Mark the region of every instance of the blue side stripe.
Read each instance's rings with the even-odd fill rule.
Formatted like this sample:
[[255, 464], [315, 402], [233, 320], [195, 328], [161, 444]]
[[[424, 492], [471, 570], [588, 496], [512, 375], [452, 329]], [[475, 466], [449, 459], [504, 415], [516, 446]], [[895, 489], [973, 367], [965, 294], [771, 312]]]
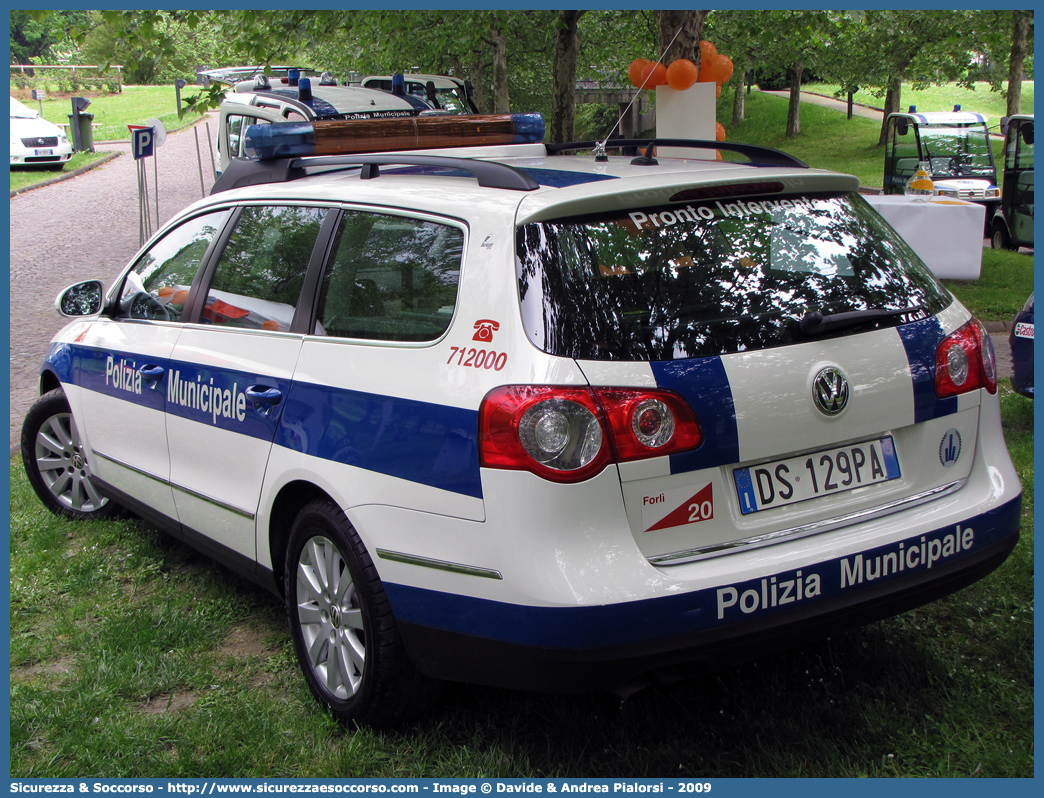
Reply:
[[[46, 360], [61, 381], [118, 399], [260, 439], [312, 456], [482, 499], [478, 446], [478, 411], [374, 394], [337, 389], [256, 374], [66, 344], [56, 344]], [[256, 412], [244, 392], [254, 384], [277, 389], [283, 398], [267, 416]], [[156, 382], [134, 376], [146, 364], [162, 366], [164, 375]], [[177, 379], [176, 395], [171, 381]]]
[[724, 365], [719, 356], [698, 359], [654, 362], [650, 364], [658, 387], [679, 392], [690, 403], [703, 429], [704, 443], [694, 451], [670, 456], [672, 473], [679, 473], [739, 462], [738, 428], [733, 397]]
[[[995, 510], [937, 530], [895, 543], [758, 579], [670, 596], [598, 606], [526, 606], [384, 582], [397, 621], [513, 644], [561, 649], [584, 649], [639, 642], [709, 630], [842, 597], [877, 584], [929, 570], [928, 560], [934, 556], [933, 565], [950, 563], [1018, 532], [1021, 501], [1020, 495]], [[961, 551], [970, 531], [972, 544]], [[800, 581], [802, 597], [795, 586]], [[718, 593], [724, 587], [724, 599]]]
[[388, 396], [325, 387], [296, 381], [290, 392], [275, 441], [278, 445], [310, 455], [477, 498], [482, 498], [478, 448], [478, 415], [475, 411]]
[[915, 416], [914, 421], [918, 423], [956, 413], [958, 409], [958, 401], [956, 397], [938, 398], [935, 392], [935, 364], [936, 352], [945, 335], [937, 317], [932, 317], [896, 327], [906, 352], [913, 382]]

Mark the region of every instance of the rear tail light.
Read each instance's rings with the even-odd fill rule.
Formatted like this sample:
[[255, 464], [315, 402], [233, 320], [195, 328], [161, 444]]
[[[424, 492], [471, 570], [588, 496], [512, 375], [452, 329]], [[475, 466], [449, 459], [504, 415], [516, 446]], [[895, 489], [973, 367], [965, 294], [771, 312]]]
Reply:
[[702, 442], [702, 433], [694, 413], [682, 397], [669, 391], [610, 388], [587, 388], [544, 386], [505, 386], [493, 390], [485, 397], [480, 412], [480, 449], [482, 467], [527, 470], [555, 482], [577, 482], [596, 476], [610, 463], [662, 456], [695, 448]]
[[944, 398], [984, 388], [993, 395], [997, 389], [997, 375], [995, 355], [991, 339], [981, 323], [973, 319], [945, 338], [937, 348], [936, 357], [935, 388], [937, 396]]

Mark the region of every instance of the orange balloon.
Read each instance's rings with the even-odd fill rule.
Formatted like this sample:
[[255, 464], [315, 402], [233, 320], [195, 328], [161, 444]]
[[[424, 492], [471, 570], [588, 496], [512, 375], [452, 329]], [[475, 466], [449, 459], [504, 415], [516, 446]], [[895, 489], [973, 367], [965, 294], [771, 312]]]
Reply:
[[716, 141], [726, 141], [726, 130], [721, 124], [716, 122]]
[[685, 90], [689, 88], [696, 82], [698, 74], [697, 68], [689, 59], [677, 59], [671, 63], [666, 72], [667, 85], [676, 90]]
[[708, 62], [708, 60], [717, 54], [716, 46], [708, 41], [700, 41], [701, 67]]
[[723, 73], [723, 65], [720, 60], [721, 57], [716, 54], [701, 62], [701, 66], [699, 72], [699, 82], [712, 82], [719, 83], [723, 81], [719, 80]]
[[651, 62], [642, 70], [642, 79], [641, 84], [646, 88], [663, 85], [667, 84], [667, 71], [663, 64], [655, 62]]
[[720, 83], [716, 84], [716, 99], [720, 98], [722, 87]]
[[633, 61], [630, 65], [628, 71], [628, 78], [635, 87], [640, 88], [642, 80], [642, 73], [645, 67], [650, 63], [648, 59], [640, 58]]

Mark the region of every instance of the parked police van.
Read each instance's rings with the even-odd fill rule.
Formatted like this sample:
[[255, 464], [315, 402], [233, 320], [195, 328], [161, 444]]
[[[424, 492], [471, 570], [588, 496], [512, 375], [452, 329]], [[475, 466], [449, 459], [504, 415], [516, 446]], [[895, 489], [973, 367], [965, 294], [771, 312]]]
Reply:
[[224, 170], [232, 158], [244, 157], [244, 132], [248, 126], [293, 121], [385, 119], [408, 118], [422, 114], [436, 113], [431, 105], [411, 95], [396, 95], [373, 88], [342, 86], [326, 72], [318, 78], [301, 76], [298, 69], [286, 68], [286, 76], [255, 74], [244, 80], [241, 72], [218, 70], [207, 73], [214, 80], [228, 83], [230, 89], [220, 107], [220, 133], [217, 141], [219, 172]]
[[[985, 330], [860, 196], [856, 177], [813, 169], [778, 151], [723, 142], [665, 141], [578, 144], [546, 146], [539, 116], [273, 123], [244, 130], [246, 159], [232, 161], [209, 196], [185, 209], [150, 240], [106, 293], [98, 280], [72, 285], [56, 301], [69, 323], [55, 338], [41, 370], [41, 397], [25, 418], [21, 451], [33, 488], [52, 511], [73, 518], [97, 518], [128, 508], [282, 595], [299, 661], [312, 693], [340, 719], [387, 726], [429, 705], [439, 679], [545, 691], [610, 690], [669, 669], [714, 667], [905, 610], [967, 585], [1000, 565], [1018, 541], [1021, 489], [1001, 433], [994, 352]], [[658, 158], [655, 145], [717, 151], [731, 160]]]
[[473, 100], [473, 92], [470, 82], [452, 76], [421, 74], [398, 74], [394, 75], [374, 75], [363, 77], [359, 82], [363, 88], [378, 89], [383, 91], [404, 93], [424, 101], [433, 108], [455, 114], [475, 114], [479, 112]]

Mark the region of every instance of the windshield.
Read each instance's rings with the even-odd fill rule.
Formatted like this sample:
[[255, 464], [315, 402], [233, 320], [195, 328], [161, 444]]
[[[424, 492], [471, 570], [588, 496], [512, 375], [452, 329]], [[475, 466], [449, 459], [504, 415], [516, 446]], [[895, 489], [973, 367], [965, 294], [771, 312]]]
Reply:
[[788, 196], [759, 201], [724, 200], [527, 224], [517, 232], [517, 272], [524, 325], [533, 344], [548, 353], [581, 359], [651, 361], [701, 357], [774, 347], [810, 339], [798, 328], [806, 313], [834, 314], [860, 310], [899, 310], [917, 307], [917, 312], [868, 319], [867, 323], [829, 331], [831, 338], [934, 315], [950, 304], [950, 297], [901, 238], [857, 194]]
[[933, 177], [979, 177], [995, 180], [995, 171], [985, 126], [979, 125], [919, 125], [920, 142], [923, 158], [930, 160]]

